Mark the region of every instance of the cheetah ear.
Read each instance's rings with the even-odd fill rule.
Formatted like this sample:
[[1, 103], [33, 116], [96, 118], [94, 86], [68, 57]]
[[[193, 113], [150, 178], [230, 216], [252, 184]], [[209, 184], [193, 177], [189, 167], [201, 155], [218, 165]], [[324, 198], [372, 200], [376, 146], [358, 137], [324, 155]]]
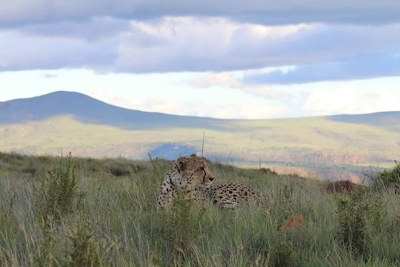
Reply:
[[175, 163], [177, 167], [179, 172], [180, 172], [184, 171], [185, 167], [185, 162], [180, 158], [178, 158]]

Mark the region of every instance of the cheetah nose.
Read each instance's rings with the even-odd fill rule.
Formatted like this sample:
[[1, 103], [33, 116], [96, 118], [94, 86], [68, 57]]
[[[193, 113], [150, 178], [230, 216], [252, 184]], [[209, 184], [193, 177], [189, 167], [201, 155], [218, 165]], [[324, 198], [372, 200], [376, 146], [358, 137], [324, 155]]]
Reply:
[[214, 180], [214, 179], [215, 178], [211, 177], [209, 178], [210, 182]]

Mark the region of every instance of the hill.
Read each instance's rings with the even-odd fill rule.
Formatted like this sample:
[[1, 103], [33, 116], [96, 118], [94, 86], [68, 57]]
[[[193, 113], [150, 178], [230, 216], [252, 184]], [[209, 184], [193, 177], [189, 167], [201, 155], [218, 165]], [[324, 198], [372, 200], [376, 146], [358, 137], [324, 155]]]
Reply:
[[390, 112], [380, 112], [368, 114], [354, 115], [341, 115], [329, 116], [326, 118], [336, 121], [350, 123], [368, 125], [378, 127], [383, 127], [388, 129], [392, 131], [399, 132], [400, 130], [400, 112], [396, 111]]
[[203, 132], [205, 136], [204, 154], [216, 161], [229, 163], [233, 162], [247, 166], [272, 168], [280, 172], [295, 172], [305, 176], [318, 177], [326, 179], [347, 179], [358, 180], [363, 169], [370, 166], [379, 167], [393, 167], [393, 160], [400, 159], [400, 131], [400, 112], [380, 113], [360, 115], [343, 115], [320, 117], [262, 120], [228, 120], [171, 115], [124, 109], [110, 105], [79, 93], [63, 92], [56, 92], [47, 95], [25, 99], [18, 99], [0, 103], [0, 149], [4, 151], [13, 151], [29, 154], [45, 154], [58, 155], [63, 151], [69, 151], [78, 156], [103, 157], [116, 157], [120, 156], [138, 159], [146, 158], [149, 152], [154, 156], [172, 159], [181, 154], [202, 150]]
[[127, 109], [111, 105], [95, 99], [83, 94], [74, 92], [59, 91], [36, 97], [23, 99], [16, 99], [0, 103], [0, 124], [10, 124], [23, 123], [33, 121], [42, 121], [56, 116], [67, 115], [73, 116], [76, 120], [83, 123], [105, 125], [124, 128], [125, 129], [144, 129], [166, 127], [194, 127], [200, 124], [209, 128], [218, 127], [219, 119], [202, 118], [187, 116], [170, 115], [161, 113], [145, 112]]

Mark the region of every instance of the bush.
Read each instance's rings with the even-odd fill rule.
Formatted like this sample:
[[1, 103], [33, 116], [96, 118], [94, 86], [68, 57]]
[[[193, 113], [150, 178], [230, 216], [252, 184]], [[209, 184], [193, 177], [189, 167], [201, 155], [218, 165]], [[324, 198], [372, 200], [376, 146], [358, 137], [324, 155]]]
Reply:
[[370, 251], [371, 235], [382, 223], [385, 213], [385, 208], [381, 196], [376, 194], [366, 193], [359, 191], [356, 193], [340, 197], [337, 201], [338, 211], [339, 230], [338, 235], [340, 240], [347, 249], [349, 249], [354, 256], [367, 259]]
[[296, 266], [293, 255], [294, 251], [294, 248], [291, 242], [287, 242], [283, 240], [279, 239], [278, 239], [274, 245], [270, 248], [269, 256], [269, 260], [268, 263], [271, 263], [272, 266], [281, 267], [285, 267]]
[[391, 170], [386, 170], [386, 169], [380, 172], [374, 177], [372, 177], [372, 179], [371, 184], [373, 188], [380, 191], [386, 189], [394, 189], [394, 190], [398, 195], [400, 192], [400, 163], [396, 162], [396, 166]]
[[39, 246], [38, 253], [34, 257], [34, 265], [42, 267], [53, 266], [73, 267], [75, 266], [88, 267], [103, 266], [100, 255], [100, 248], [98, 243], [94, 239], [94, 233], [92, 229], [92, 225], [80, 218], [72, 223], [72, 225], [66, 228], [66, 238], [60, 238], [58, 235], [65, 232], [63, 228], [55, 221], [50, 218], [46, 220], [43, 218], [40, 224], [41, 228], [42, 236], [41, 235], [38, 242]]
[[72, 243], [72, 247], [67, 253], [67, 262], [64, 266], [69, 267], [79, 266], [86, 267], [97, 267], [102, 266], [101, 262], [99, 246], [97, 242], [95, 242], [94, 237], [94, 232], [92, 231], [92, 227], [89, 223], [79, 222], [74, 230], [70, 232], [69, 238]]
[[182, 192], [178, 191], [177, 197], [173, 201], [171, 210], [161, 210], [162, 221], [164, 222], [161, 229], [163, 238], [165, 243], [165, 247], [170, 255], [173, 256], [173, 261], [177, 263], [181, 263], [191, 256], [192, 252], [190, 249], [193, 242], [197, 239], [201, 232], [200, 229], [200, 224], [201, 218], [205, 211], [205, 208], [200, 208], [190, 199], [186, 199]]
[[60, 157], [58, 163], [51, 170], [44, 174], [39, 188], [35, 188], [35, 193], [37, 202], [38, 214], [45, 219], [52, 216], [55, 218], [59, 218], [64, 215], [71, 213], [77, 208], [86, 193], [79, 192], [78, 185], [78, 181], [76, 177], [76, 172], [71, 153], [70, 153], [65, 157]]

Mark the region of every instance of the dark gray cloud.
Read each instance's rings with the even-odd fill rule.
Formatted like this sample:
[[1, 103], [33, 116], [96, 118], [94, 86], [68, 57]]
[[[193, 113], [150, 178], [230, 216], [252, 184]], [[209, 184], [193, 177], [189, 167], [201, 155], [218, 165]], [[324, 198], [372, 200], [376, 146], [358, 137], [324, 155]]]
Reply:
[[315, 23], [338, 24], [342, 25], [347, 24], [379, 25], [395, 23], [399, 22], [400, 5], [395, 4], [391, 8], [387, 6], [385, 7], [376, 5], [375, 8], [362, 7], [364, 6], [361, 2], [357, 4], [358, 6], [341, 7], [338, 2], [334, 3], [331, 3], [331, 7], [323, 6], [304, 7], [297, 6], [294, 4], [292, 8], [289, 7], [282, 10], [270, 10], [245, 12], [228, 16], [235, 20], [243, 22], [255, 23], [265, 25], [279, 25], [305, 23]]
[[399, 53], [393, 54], [367, 54], [344, 61], [315, 64], [299, 66], [292, 70], [286, 72], [279, 70], [263, 74], [258, 74], [245, 76], [243, 80], [244, 84], [294, 84], [326, 81], [349, 80], [366, 79], [379, 77], [400, 76], [400, 48]]
[[125, 20], [116, 19], [109, 17], [94, 17], [86, 20], [74, 21], [62, 21], [48, 24], [46, 23], [29, 24], [17, 28], [18, 32], [28, 35], [69, 38], [84, 39], [91, 42], [106, 38], [109, 38], [130, 30], [131, 29], [129, 21]]
[[83, 20], [93, 17], [106, 16], [139, 20], [152, 19], [167, 16], [196, 16], [205, 17], [216, 16], [225, 17], [244, 22], [254, 22], [268, 25], [323, 22], [328, 23], [380, 24], [400, 22], [400, 2], [391, 0], [372, 1], [366, 0], [341, 1], [333, 0], [308, 0], [304, 1], [292, 0], [281, 1], [269, 0], [225, 1], [205, 0], [201, 1], [195, 0], [180, 1], [176, 0], [167, 1], [159, 0], [134, 1], [118, 0], [89, 0], [85, 1], [77, 0], [18, 0], [14, 1], [0, 0], [0, 24], [9, 26], [42, 22], [52, 22], [72, 20]]

